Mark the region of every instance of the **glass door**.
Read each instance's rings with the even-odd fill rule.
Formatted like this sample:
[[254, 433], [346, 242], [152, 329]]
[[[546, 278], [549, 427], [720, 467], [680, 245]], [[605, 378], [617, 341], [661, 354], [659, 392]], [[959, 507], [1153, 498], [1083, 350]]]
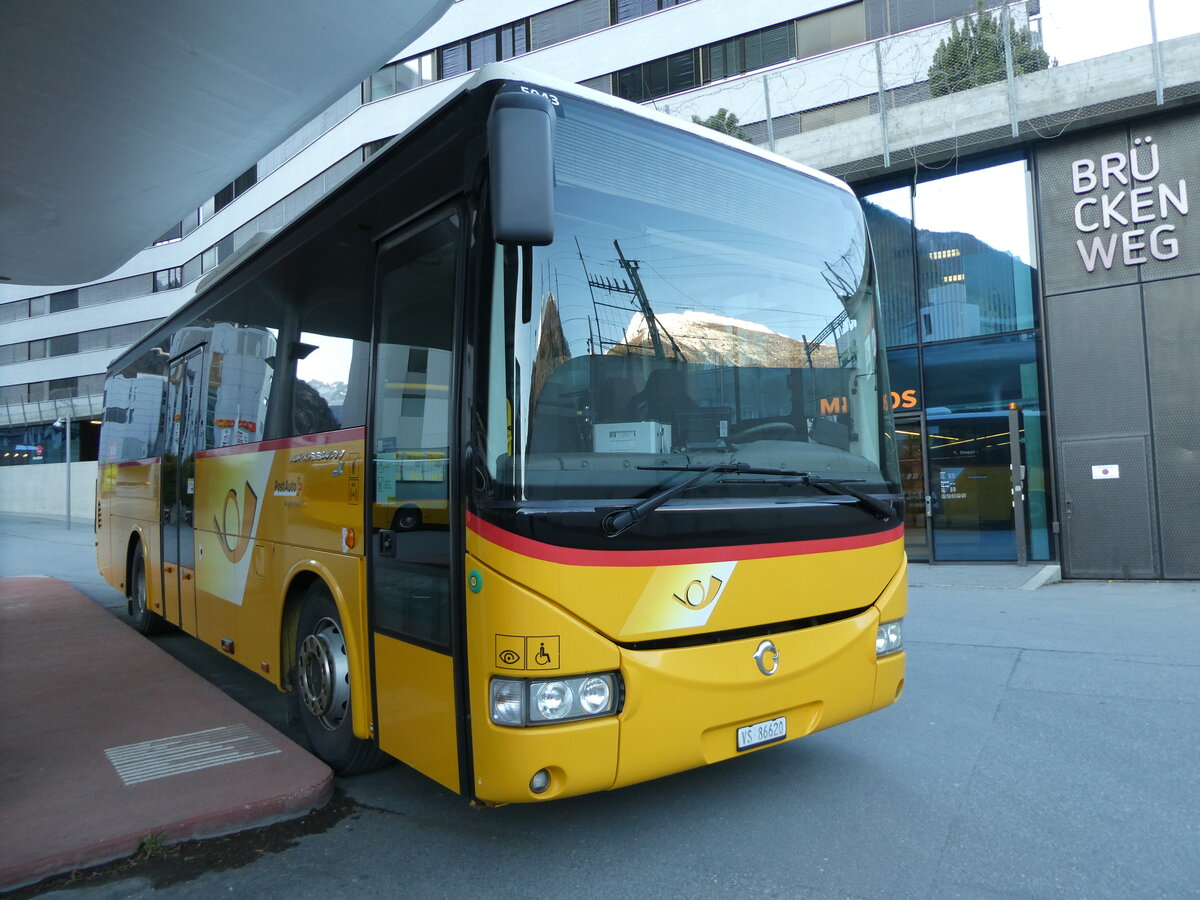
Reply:
[[453, 340], [461, 245], [459, 216], [450, 213], [391, 242], [381, 253], [377, 278], [377, 331], [371, 440], [374, 494], [371, 505], [370, 609], [374, 641], [378, 738], [381, 749], [453, 790], [459, 790], [457, 711], [452, 647], [453, 615], [451, 509], [453, 423], [452, 383], [457, 366]]
[[921, 420], [919, 416], [896, 418], [896, 435], [902, 486], [905, 503], [905, 548], [911, 562], [927, 562], [931, 559], [928, 528], [928, 496], [923, 447]]
[[927, 454], [933, 549], [934, 557], [940, 561], [1016, 561], [1018, 538], [1014, 510], [1012, 449], [1007, 411], [927, 415]]
[[196, 625], [195, 592], [195, 455], [200, 446], [200, 422], [203, 384], [201, 373], [204, 349], [202, 344], [171, 363], [169, 371], [168, 419], [169, 425], [162, 461], [162, 478], [160, 491], [162, 534], [163, 619], [193, 631]]

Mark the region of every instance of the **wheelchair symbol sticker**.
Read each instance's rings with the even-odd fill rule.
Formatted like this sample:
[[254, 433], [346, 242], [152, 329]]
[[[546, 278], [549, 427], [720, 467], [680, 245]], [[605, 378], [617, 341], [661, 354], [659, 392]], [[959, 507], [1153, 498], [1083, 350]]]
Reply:
[[522, 636], [496, 634], [495, 639], [496, 663], [497, 668], [528, 671], [533, 670], [555, 670], [560, 668], [559, 653], [560, 637], [556, 635], [546, 636]]

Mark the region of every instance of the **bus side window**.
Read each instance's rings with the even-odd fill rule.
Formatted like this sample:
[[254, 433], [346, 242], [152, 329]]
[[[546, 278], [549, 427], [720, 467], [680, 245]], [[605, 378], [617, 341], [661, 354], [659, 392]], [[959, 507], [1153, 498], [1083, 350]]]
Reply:
[[[360, 333], [345, 337], [347, 329], [331, 334], [332, 329], [303, 331], [293, 354], [296, 358], [296, 380], [293, 395], [293, 430], [297, 436], [363, 426], [365, 421], [370, 353], [369, 336], [365, 320]], [[315, 327], [314, 316], [306, 316], [306, 326]]]

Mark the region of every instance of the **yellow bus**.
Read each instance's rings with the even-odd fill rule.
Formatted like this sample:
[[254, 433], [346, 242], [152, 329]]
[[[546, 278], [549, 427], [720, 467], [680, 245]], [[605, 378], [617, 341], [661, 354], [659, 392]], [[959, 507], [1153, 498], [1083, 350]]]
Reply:
[[549, 83], [503, 65], [486, 68], [261, 246], [235, 255], [199, 284], [194, 298], [111, 365], [107, 379], [97, 510], [98, 565], [109, 583], [125, 592], [138, 630], [184, 629], [290, 693], [314, 751], [340, 773], [361, 772], [394, 757], [479, 805], [544, 800], [629, 785], [802, 737], [892, 704], [903, 690], [906, 580], [901, 493], [868, 239], [856, 197], [840, 182], [721, 135], [572, 85]]

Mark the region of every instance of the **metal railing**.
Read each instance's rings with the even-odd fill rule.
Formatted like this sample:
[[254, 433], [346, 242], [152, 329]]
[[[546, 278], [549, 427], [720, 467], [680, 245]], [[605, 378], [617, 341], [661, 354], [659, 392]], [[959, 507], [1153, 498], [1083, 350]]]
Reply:
[[882, 170], [1029, 136], [1053, 138], [1076, 125], [1200, 96], [1200, 15], [1193, 10], [1194, 0], [1092, 0], [1011, 0], [965, 16], [698, 88], [657, 101], [655, 106], [681, 118], [706, 120], [724, 111], [748, 140], [844, 177], [869, 170]]

